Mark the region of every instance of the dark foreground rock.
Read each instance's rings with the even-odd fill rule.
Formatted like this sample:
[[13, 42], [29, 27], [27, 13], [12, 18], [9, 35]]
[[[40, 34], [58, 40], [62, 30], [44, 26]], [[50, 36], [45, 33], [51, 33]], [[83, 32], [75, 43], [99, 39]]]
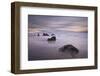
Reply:
[[69, 52], [72, 57], [75, 57], [77, 53], [78, 55], [79, 51], [75, 46], [74, 46], [70, 44], [68, 45], [64, 45], [63, 47], [59, 48], [60, 51], [64, 53]]

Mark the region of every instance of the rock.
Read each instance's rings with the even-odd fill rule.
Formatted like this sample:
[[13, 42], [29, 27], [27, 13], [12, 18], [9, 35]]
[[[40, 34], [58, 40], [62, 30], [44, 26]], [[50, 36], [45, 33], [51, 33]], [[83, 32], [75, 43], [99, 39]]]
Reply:
[[38, 36], [40, 36], [39, 32], [37, 35]]
[[43, 33], [43, 36], [49, 36], [49, 34], [45, 33]]
[[69, 52], [72, 57], [76, 57], [74, 56], [79, 53], [79, 51], [75, 46], [68, 44], [70, 45], [65, 45], [59, 49], [61, 51], [65, 53], [65, 52]]
[[48, 38], [48, 41], [56, 41], [56, 37], [54, 36], [50, 38]]

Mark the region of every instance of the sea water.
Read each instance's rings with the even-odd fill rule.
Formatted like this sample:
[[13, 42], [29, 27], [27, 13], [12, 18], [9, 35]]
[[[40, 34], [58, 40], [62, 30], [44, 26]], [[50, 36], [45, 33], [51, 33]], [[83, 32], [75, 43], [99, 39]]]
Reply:
[[[88, 36], [87, 34], [89, 33], [85, 32], [70, 32], [66, 31], [68, 32], [64, 31], [54, 31], [52, 32], [54, 33], [56, 37], [56, 41], [48, 41], [47, 39], [52, 37], [51, 35], [52, 33], [50, 32], [44, 31], [46, 32], [50, 35], [48, 36], [43, 36], [43, 32], [39, 32], [39, 36], [37, 35], [38, 33], [31, 32], [31, 34], [29, 31], [28, 36], [28, 59], [29, 61], [36, 60], [45, 60], [60, 59], [74, 59], [83, 58], [87, 58], [88, 56]], [[75, 57], [72, 57], [69, 52], [60, 52], [59, 49], [60, 48], [64, 46], [65, 45], [73, 45], [75, 47], [79, 50], [78, 54], [75, 55]]]

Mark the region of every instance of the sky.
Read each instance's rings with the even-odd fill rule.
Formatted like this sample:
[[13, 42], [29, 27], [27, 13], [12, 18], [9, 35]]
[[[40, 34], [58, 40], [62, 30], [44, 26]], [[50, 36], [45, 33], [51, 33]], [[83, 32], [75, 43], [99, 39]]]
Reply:
[[43, 15], [28, 15], [28, 27], [29, 31], [33, 32], [37, 32], [43, 30], [52, 30], [50, 31], [54, 30], [65, 31], [80, 32], [87, 32], [88, 30], [88, 18], [86, 17], [82, 17], [68, 16], [57, 16]]

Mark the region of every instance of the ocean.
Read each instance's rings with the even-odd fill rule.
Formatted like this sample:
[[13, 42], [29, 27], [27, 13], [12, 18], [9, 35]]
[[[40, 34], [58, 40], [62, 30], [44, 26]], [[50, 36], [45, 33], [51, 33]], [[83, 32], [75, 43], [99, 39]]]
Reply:
[[[86, 32], [79, 32], [59, 31], [55, 30], [57, 31], [48, 32], [50, 31], [37, 32], [29, 32], [28, 35], [28, 59], [29, 61], [40, 60], [51, 60], [55, 59], [53, 60], [58, 59], [75, 59], [84, 58], [88, 58], [88, 33]], [[73, 56], [72, 56], [70, 51], [63, 52], [62, 53], [59, 49], [65, 45], [72, 45], [78, 49], [79, 51], [78, 53]], [[46, 39], [53, 37], [51, 36], [52, 32], [56, 37], [56, 41], [49, 41]], [[43, 32], [45, 32], [49, 34], [49, 36], [43, 36]], [[39, 35], [38, 37], [38, 32], [39, 34]]]

